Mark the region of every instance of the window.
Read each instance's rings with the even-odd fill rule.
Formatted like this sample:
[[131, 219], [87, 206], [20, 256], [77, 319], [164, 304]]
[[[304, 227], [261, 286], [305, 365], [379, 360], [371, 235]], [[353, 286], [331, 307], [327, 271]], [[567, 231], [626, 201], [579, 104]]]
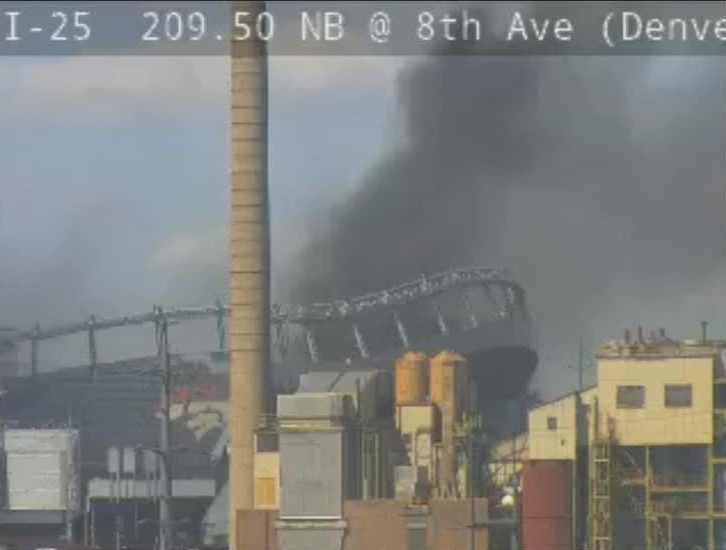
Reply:
[[617, 408], [643, 408], [645, 404], [645, 390], [644, 386], [618, 386], [616, 399], [617, 403]]
[[680, 384], [676, 385], [665, 385], [665, 406], [669, 408], [687, 408], [692, 406], [692, 386], [689, 384]]
[[714, 408], [719, 409], [726, 409], [726, 384], [719, 383], [714, 385], [713, 398], [713, 404]]
[[547, 420], [547, 429], [551, 431], [557, 430], [557, 418], [555, 417], [548, 417]]
[[256, 452], [279, 452], [279, 444], [277, 434], [271, 433], [261, 432], [256, 433]]

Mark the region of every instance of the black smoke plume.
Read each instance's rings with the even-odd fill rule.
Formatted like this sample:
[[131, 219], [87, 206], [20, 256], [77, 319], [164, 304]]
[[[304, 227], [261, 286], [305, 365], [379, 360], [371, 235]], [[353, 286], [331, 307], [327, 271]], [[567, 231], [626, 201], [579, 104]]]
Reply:
[[411, 63], [398, 82], [399, 113], [405, 136], [365, 177], [355, 195], [334, 210], [331, 225], [302, 252], [293, 295], [303, 303], [378, 290], [427, 273], [468, 265], [502, 266], [512, 269], [527, 291], [539, 334], [547, 346], [576, 346], [578, 335], [592, 335], [595, 342], [642, 318], [671, 327], [684, 313], [668, 307], [686, 296], [706, 290], [717, 300], [723, 300], [726, 281], [726, 193], [724, 168], [726, 99], [723, 61], [714, 58], [590, 57], [585, 58], [442, 56]]

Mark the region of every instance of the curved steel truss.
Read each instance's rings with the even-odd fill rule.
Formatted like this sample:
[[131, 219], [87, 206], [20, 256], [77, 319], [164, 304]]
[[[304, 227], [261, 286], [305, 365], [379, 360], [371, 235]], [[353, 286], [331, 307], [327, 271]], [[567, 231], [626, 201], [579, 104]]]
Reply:
[[[398, 314], [410, 304], [456, 291], [477, 288], [489, 296], [496, 313], [487, 319], [477, 320], [477, 315], [464, 295], [462, 306], [468, 311], [473, 324], [518, 318], [528, 322], [528, 316], [523, 290], [504, 269], [472, 268], [454, 270], [430, 276], [425, 276], [389, 289], [352, 298], [308, 305], [272, 305], [269, 317], [275, 346], [285, 346], [288, 339], [281, 334], [296, 326], [304, 331], [309, 358], [316, 362], [318, 355], [318, 346], [315, 333], [326, 326], [341, 324], [351, 327], [358, 352], [362, 357], [368, 356], [368, 348], [358, 322], [378, 315], [394, 319], [399, 339], [404, 347], [408, 347], [407, 327]], [[213, 306], [165, 308], [156, 306], [149, 312], [112, 318], [91, 317], [83, 321], [50, 327], [35, 326], [32, 330], [14, 331], [9, 337], [16, 342], [31, 342], [34, 356], [39, 341], [83, 333], [88, 333], [90, 362], [94, 365], [96, 353], [95, 336], [96, 331], [134, 325], [153, 324], [211, 318], [216, 319], [220, 338], [220, 348], [224, 348], [225, 320], [231, 308], [219, 302]], [[441, 310], [435, 306], [439, 328], [443, 334], [447, 333], [448, 322]], [[492, 298], [495, 290], [499, 298]]]

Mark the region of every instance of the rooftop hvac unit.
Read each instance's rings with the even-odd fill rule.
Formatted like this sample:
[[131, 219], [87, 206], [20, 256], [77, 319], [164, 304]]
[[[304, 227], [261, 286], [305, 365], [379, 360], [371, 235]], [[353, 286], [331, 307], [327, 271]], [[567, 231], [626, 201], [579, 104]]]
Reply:
[[299, 393], [291, 395], [278, 395], [278, 415], [280, 419], [332, 419], [341, 418], [350, 414], [350, 399], [348, 395], [337, 393]]
[[6, 430], [5, 435], [5, 444], [7, 479], [7, 501], [9, 510], [68, 510], [77, 511], [79, 507], [79, 481], [77, 455], [78, 449], [78, 433], [70, 430]]

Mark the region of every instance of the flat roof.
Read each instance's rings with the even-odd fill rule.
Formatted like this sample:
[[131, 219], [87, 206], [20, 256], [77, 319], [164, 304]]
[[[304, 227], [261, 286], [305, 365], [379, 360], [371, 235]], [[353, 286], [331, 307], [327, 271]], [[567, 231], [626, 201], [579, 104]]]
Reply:
[[722, 340], [700, 340], [690, 339], [679, 341], [666, 338], [660, 339], [650, 339], [630, 341], [624, 340], [615, 340], [603, 343], [595, 356], [599, 359], [635, 358], [666, 358], [671, 357], [675, 358], [692, 357], [719, 357], [726, 347], [726, 343]]

